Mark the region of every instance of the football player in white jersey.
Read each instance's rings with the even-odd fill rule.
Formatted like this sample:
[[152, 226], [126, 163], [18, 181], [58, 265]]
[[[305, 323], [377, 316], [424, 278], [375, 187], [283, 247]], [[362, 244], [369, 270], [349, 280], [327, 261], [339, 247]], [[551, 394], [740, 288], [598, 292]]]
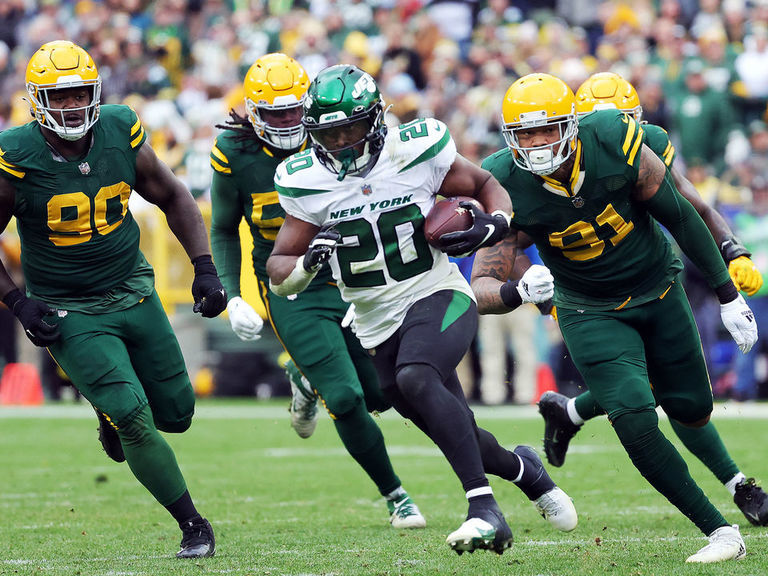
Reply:
[[[459, 553], [487, 548], [500, 554], [512, 543], [512, 533], [494, 497], [486, 473], [515, 482], [554, 527], [569, 531], [577, 525], [577, 514], [569, 497], [551, 481], [534, 449], [523, 445], [510, 452], [500, 446], [492, 434], [478, 427], [466, 402], [455, 369], [477, 331], [477, 307], [470, 287], [446, 255], [468, 255], [507, 236], [512, 208], [508, 195], [489, 173], [460, 156], [446, 126], [436, 119], [417, 119], [389, 132], [384, 122], [385, 106], [373, 77], [352, 65], [337, 65], [321, 71], [310, 86], [304, 105], [303, 121], [313, 146], [286, 159], [277, 169], [274, 182], [287, 216], [266, 266], [274, 294], [285, 297], [302, 291], [327, 261], [345, 300], [356, 306], [356, 333], [375, 363], [382, 388], [398, 412], [411, 420], [438, 445], [460, 480], [470, 503], [466, 521], [446, 538], [449, 545]], [[486, 210], [469, 203], [462, 205], [472, 213], [474, 224], [469, 230], [441, 236], [442, 252], [428, 245], [423, 233], [424, 219], [438, 196], [473, 196]]]

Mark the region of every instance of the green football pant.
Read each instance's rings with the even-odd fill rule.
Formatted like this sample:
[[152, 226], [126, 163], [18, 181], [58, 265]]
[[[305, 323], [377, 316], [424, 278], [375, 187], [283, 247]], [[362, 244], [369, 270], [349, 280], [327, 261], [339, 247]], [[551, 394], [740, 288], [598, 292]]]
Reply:
[[182, 432], [190, 426], [194, 408], [194, 395], [178, 343], [157, 294], [153, 294], [127, 310], [94, 315], [74, 311], [56, 319], [62, 337], [48, 348], [51, 354], [83, 396], [100, 411], [107, 415], [117, 428], [129, 466], [137, 478], [161, 504], [168, 505], [176, 501], [187, 488], [172, 451], [156, 428], [169, 432]]
[[337, 287], [329, 284], [314, 284], [294, 298], [281, 298], [269, 291], [265, 283], [260, 282], [262, 293], [270, 320], [276, 334], [286, 350], [316, 392], [332, 419], [342, 442], [349, 453], [367, 473], [382, 494], [388, 494], [400, 485], [400, 480], [395, 473], [388, 455], [382, 434], [369, 412], [386, 410], [389, 406], [384, 399], [372, 361], [351, 330], [342, 328], [340, 324], [349, 306], [341, 298]]
[[[633, 308], [607, 311], [583, 311], [559, 309], [558, 320], [565, 342], [577, 367], [598, 404], [604, 408], [619, 438], [635, 466], [648, 481], [707, 535], [717, 528], [727, 524], [720, 513], [709, 501], [691, 477], [684, 460], [659, 429], [655, 408], [657, 400], [670, 417], [683, 422], [695, 422], [708, 416], [712, 409], [712, 395], [697, 329], [685, 294], [680, 284], [674, 283], [662, 298]], [[654, 390], [647, 384], [653, 382]]]

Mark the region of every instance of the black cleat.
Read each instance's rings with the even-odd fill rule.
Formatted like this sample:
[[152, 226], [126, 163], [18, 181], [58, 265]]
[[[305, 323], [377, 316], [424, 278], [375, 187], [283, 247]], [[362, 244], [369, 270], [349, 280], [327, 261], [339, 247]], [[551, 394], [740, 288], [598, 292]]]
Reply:
[[208, 520], [204, 518], [199, 519], [185, 523], [181, 528], [183, 534], [180, 546], [180, 550], [176, 553], [176, 557], [184, 559], [191, 558], [213, 557], [215, 553], [215, 540], [213, 530]]
[[504, 550], [511, 547], [513, 542], [513, 534], [500, 509], [494, 502], [493, 507], [473, 510], [471, 516], [455, 531], [450, 534], [446, 540], [450, 547], [460, 555], [464, 552], [472, 553], [479, 549], [495, 551], [499, 555], [503, 554]]
[[754, 478], [749, 478], [736, 485], [735, 489], [734, 502], [751, 524], [759, 526], [764, 526], [768, 525], [768, 494], [760, 487], [756, 483]]
[[559, 393], [550, 391], [545, 393], [541, 396], [538, 404], [540, 413], [545, 420], [544, 449], [548, 462], [555, 467], [559, 467], [563, 465], [570, 440], [577, 433], [581, 426], [573, 423], [567, 413], [567, 405], [569, 398]]
[[94, 407], [96, 413], [99, 421], [99, 440], [106, 454], [113, 460], [120, 463], [125, 461], [125, 457], [122, 445], [116, 429], [106, 415]]

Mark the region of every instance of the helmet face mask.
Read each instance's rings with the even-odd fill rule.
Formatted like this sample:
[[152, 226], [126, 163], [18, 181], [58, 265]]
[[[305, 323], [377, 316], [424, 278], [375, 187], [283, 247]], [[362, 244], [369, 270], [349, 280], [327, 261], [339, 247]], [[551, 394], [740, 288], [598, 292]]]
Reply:
[[[245, 105], [248, 117], [258, 137], [272, 147], [284, 150], [293, 150], [301, 146], [306, 139], [306, 131], [301, 121], [301, 111], [309, 84], [308, 74], [300, 64], [285, 54], [273, 53], [261, 57], [251, 66], [244, 81]], [[291, 114], [278, 113], [295, 110], [295, 122], [290, 122], [285, 126], [274, 118], [291, 118]]]
[[354, 66], [338, 65], [323, 69], [312, 83], [304, 105], [303, 122], [309, 133], [316, 155], [326, 168], [339, 175], [338, 180], [342, 180], [349, 174], [363, 177], [373, 168], [383, 148], [387, 130], [384, 120], [385, 107], [376, 83], [370, 75]]
[[637, 92], [632, 84], [616, 73], [606, 72], [600, 72], [592, 75], [580, 86], [576, 93], [577, 109], [577, 114], [581, 117], [595, 110], [606, 109], [617, 109], [634, 117], [639, 123], [642, 119], [642, 108]]
[[[94, 62], [85, 50], [69, 41], [54, 41], [43, 45], [32, 57], [28, 64], [26, 74], [26, 87], [32, 114], [41, 126], [55, 133], [63, 139], [70, 141], [78, 140], [85, 136], [98, 119], [101, 89], [101, 80]], [[79, 95], [79, 89], [84, 89], [88, 94], [88, 101], [81, 106], [61, 106], [62, 96], [68, 96], [67, 100], [72, 100], [74, 95]], [[66, 117], [79, 116], [83, 122], [74, 126], [69, 126]], [[85, 99], [74, 97], [79, 100]]]
[[[574, 94], [562, 80], [547, 74], [531, 74], [522, 77], [512, 84], [505, 95], [502, 105], [502, 133], [508, 147], [512, 149], [514, 162], [521, 168], [535, 174], [545, 176], [553, 173], [569, 158], [576, 149], [578, 126]], [[534, 129], [538, 131], [544, 127], [557, 128], [557, 138], [547, 138], [547, 143], [535, 146], [527, 146], [527, 141], [522, 143], [517, 132], [524, 132]]]

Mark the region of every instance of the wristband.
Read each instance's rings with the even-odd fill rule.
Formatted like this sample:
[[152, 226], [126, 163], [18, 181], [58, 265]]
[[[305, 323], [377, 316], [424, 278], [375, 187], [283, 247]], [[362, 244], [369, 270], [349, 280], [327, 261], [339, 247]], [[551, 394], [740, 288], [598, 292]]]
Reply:
[[738, 291], [733, 281], [729, 279], [729, 281], [719, 287], [715, 288], [715, 292], [719, 300], [720, 304], [725, 304], [730, 302], [734, 300], [738, 297]]
[[503, 303], [511, 309], [515, 309], [523, 304], [522, 297], [517, 290], [518, 280], [513, 282], [507, 282], [501, 285], [499, 292]]
[[734, 259], [741, 256], [751, 257], [751, 253], [733, 236], [728, 236], [723, 239], [719, 246], [719, 249], [722, 257], [726, 264], [730, 263]]
[[16, 314], [15, 306], [27, 298], [17, 287], [6, 294], [2, 299], [3, 303], [7, 306], [10, 311]]
[[211, 274], [218, 275], [214, 264], [211, 255], [205, 254], [199, 256], [192, 260], [192, 263], [194, 267], [194, 274], [197, 275], [202, 273], [205, 274]]

